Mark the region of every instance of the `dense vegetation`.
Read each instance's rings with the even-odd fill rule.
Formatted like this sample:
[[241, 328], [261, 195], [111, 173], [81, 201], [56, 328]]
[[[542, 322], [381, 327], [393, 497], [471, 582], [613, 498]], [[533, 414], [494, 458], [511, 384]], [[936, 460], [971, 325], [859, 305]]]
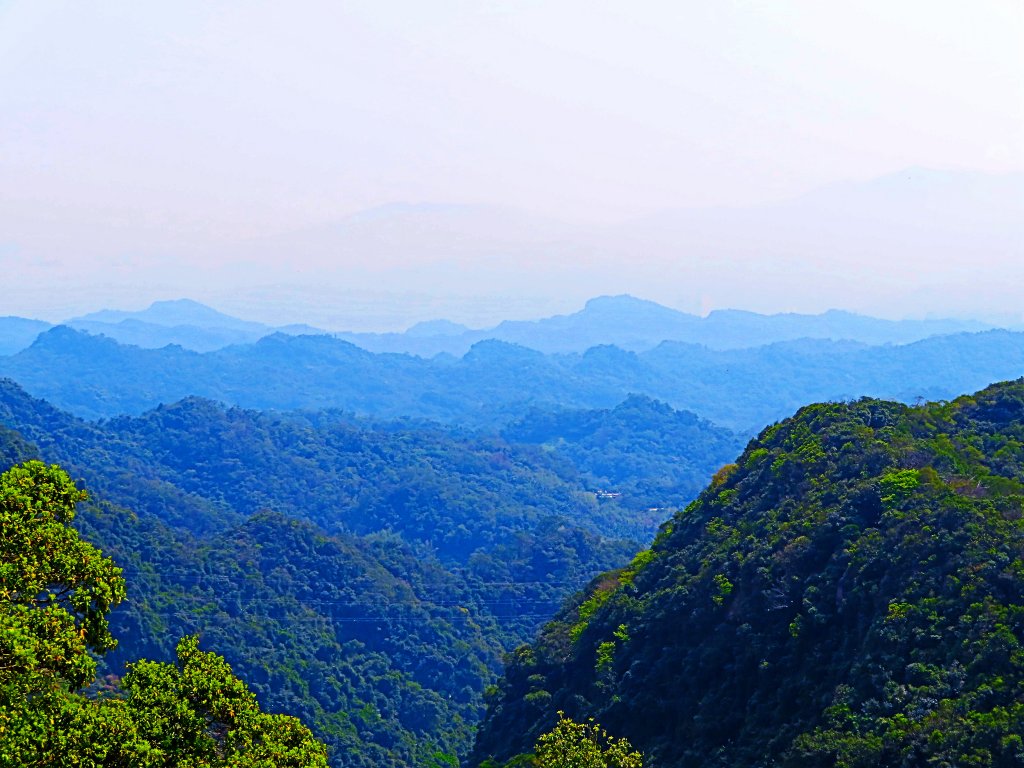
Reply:
[[[447, 755], [464, 755], [471, 747], [472, 727], [482, 713], [484, 688], [499, 672], [501, 653], [529, 638], [567, 596], [599, 571], [628, 561], [638, 545], [607, 537], [608, 531], [641, 535], [646, 524], [634, 518], [646, 498], [598, 499], [588, 474], [571, 463], [572, 433], [551, 452], [501, 439], [457, 434], [433, 425], [371, 423], [336, 413], [287, 414], [250, 412], [194, 398], [141, 415], [93, 423], [74, 418], [6, 383], [0, 383], [0, 460], [4, 466], [35, 457], [60, 462], [92, 489], [99, 502], [83, 508], [75, 525], [125, 569], [129, 598], [110, 615], [120, 646], [104, 656], [102, 673], [117, 674], [135, 657], [173, 661], [178, 637], [197, 633], [227, 659], [265, 707], [301, 717], [330, 746], [335, 764], [366, 766], [432, 765]], [[631, 433], [637, 444], [633, 465], [639, 473], [661, 465], [658, 454], [667, 447], [683, 458], [676, 476], [694, 484], [696, 474], [734, 452], [732, 435], [650, 401], [637, 400], [611, 412], [560, 413], [555, 422], [580, 425], [584, 456], [595, 450], [598, 434], [627, 451]], [[687, 500], [675, 484], [656, 500], [661, 507]], [[615, 477], [626, 489], [642, 486], [628, 471]], [[679, 426], [679, 433], [657, 424], [660, 420]]]
[[106, 659], [105, 671], [118, 672], [123, 662], [139, 654], [158, 659], [173, 658], [175, 636], [195, 633], [225, 656], [266, 708], [297, 716], [331, 747], [332, 764], [357, 766], [432, 765], [436, 754], [464, 754], [469, 747], [470, 725], [479, 718], [481, 688], [493, 677], [504, 635], [486, 599], [464, 580], [428, 560], [424, 561], [398, 542], [327, 534], [311, 525], [271, 512], [260, 513], [204, 543], [118, 509], [83, 510], [79, 527], [123, 565], [128, 579], [128, 600], [112, 614], [111, 623], [123, 642]]
[[[364, 539], [341, 535], [329, 536], [309, 524], [266, 511], [203, 541], [148, 514], [141, 517], [110, 504], [84, 506], [74, 524], [123, 567], [128, 583], [127, 600], [112, 613], [109, 624], [121, 643], [101, 660], [105, 687], [116, 683], [128, 662], [140, 656], [167, 661], [175, 659], [177, 638], [195, 632], [225, 657], [256, 694], [263, 707], [302, 717], [331, 748], [332, 764], [362, 766], [434, 765], [438, 756], [466, 753], [481, 703], [481, 689], [495, 674], [504, 631], [492, 615], [519, 606], [516, 601], [493, 604], [459, 577], [394, 538]], [[23, 458], [26, 446], [20, 442], [2, 452]]]
[[[577, 535], [599, 549], [603, 546], [594, 533], [631, 527], [629, 511], [617, 504], [601, 503], [574, 482], [572, 466], [560, 465], [535, 452], [520, 452], [503, 440], [455, 436], [429, 425], [379, 425], [355, 421], [339, 413], [287, 414], [250, 412], [193, 398], [134, 417], [123, 417], [99, 423], [82, 421], [28, 396], [11, 382], [0, 382], [0, 421], [83, 478], [102, 498], [199, 534], [219, 530], [265, 508], [317, 523], [332, 532], [397, 534], [404, 541], [430, 548], [443, 563], [482, 563], [493, 550], [506, 551], [514, 541], [523, 556], [532, 555], [539, 538], [552, 537], [569, 542]], [[549, 575], [569, 579], [576, 577], [577, 558], [566, 555]], [[515, 565], [525, 580], [548, 574], [531, 572], [541, 564], [528, 558]]]
[[947, 402], [912, 407], [873, 399], [808, 406], [788, 420], [767, 429], [685, 510], [675, 515], [629, 567], [600, 576], [549, 624], [535, 643], [515, 651], [477, 739], [474, 763], [529, 751], [534, 740], [555, 722], [557, 709], [574, 718], [593, 717], [649, 755], [658, 766], [1020, 766], [1024, 759], [1024, 379]]
[[335, 408], [384, 418], [421, 417], [465, 425], [500, 427], [530, 408], [611, 408], [631, 394], [644, 394], [749, 435], [809, 402], [871, 395], [907, 401], [946, 398], [1016, 375], [1024, 368], [1024, 333], [997, 331], [932, 338], [904, 346], [869, 347], [850, 342], [799, 340], [750, 349], [716, 351], [694, 344], [667, 342], [640, 354], [602, 345], [579, 354], [549, 355], [499, 341], [481, 341], [459, 359], [442, 355], [430, 360], [400, 354], [373, 354], [330, 336], [269, 336], [253, 344], [234, 346], [203, 354], [171, 346], [160, 349], [139, 349], [58, 326], [42, 334], [30, 348], [0, 360], [0, 374], [12, 377], [32, 393], [80, 416], [95, 418], [142, 412], [193, 394], [248, 408], [289, 410]]
[[176, 664], [137, 661], [130, 664], [121, 688], [106, 696], [85, 697], [75, 691], [91, 682], [97, 666], [91, 654], [107, 652], [116, 644], [107, 624], [107, 613], [126, 597], [120, 570], [69, 526], [84, 495], [60, 468], [32, 460], [0, 474], [0, 612], [0, 766], [50, 765], [161, 768], [183, 765], [242, 768], [326, 768], [326, 751], [295, 718], [262, 713], [252, 694], [218, 655], [200, 651], [196, 637], [185, 638], [178, 643]]
[[[259, 412], [192, 397], [141, 413], [88, 422], [31, 397], [11, 381], [0, 381], [0, 469], [34, 457], [63, 464], [101, 500], [81, 508], [75, 527], [125, 569], [128, 597], [109, 617], [120, 644], [101, 659], [98, 691], [130, 690], [126, 664], [146, 656], [167, 691], [192, 663], [215, 663], [178, 639], [195, 635], [225, 658], [263, 708], [299, 716], [329, 747], [333, 765], [437, 768], [470, 753], [474, 725], [491, 703], [471, 761], [504, 760], [531, 750], [545, 732], [593, 717], [649, 755], [653, 765], [1020, 765], [1024, 616], [1024, 382], [999, 385], [970, 398], [918, 407], [876, 400], [813, 406], [763, 432], [624, 569], [658, 520], [685, 506], [743, 443], [736, 434], [632, 391], [668, 392], [732, 415], [762, 413], [750, 402], [774, 387], [772, 409], [810, 392], [861, 387], [881, 360], [906, 394], [934, 394], [946, 369], [963, 379], [1021, 365], [1018, 334], [995, 333], [882, 349], [808, 342], [724, 354], [668, 343], [642, 356], [603, 346], [580, 356], [548, 356], [500, 343], [479, 344], [462, 360], [374, 356], [331, 339], [277, 337], [203, 356], [176, 349], [138, 350], [56, 329], [14, 360], [45, 361], [62, 375], [36, 380], [109, 413], [187, 384], [239, 402], [353, 405], [365, 413], [432, 415], [471, 422], [480, 430], [415, 420], [382, 421], [335, 411]], [[564, 607], [535, 643], [514, 651], [501, 686], [493, 687], [502, 654], [530, 637], [572, 592], [606, 570]], [[805, 374], [825, 360], [837, 363], [818, 379]], [[88, 363], [77, 345], [96, 345]]]
[[534, 409], [505, 427], [500, 434], [511, 443], [537, 445], [543, 450], [565, 458], [578, 470], [588, 487], [603, 491], [602, 497], [619, 499], [632, 512], [634, 524], [645, 518], [653, 525], [645, 541], [654, 535], [654, 528], [664, 520], [670, 508], [683, 507], [700, 493], [714, 470], [741, 450], [745, 440], [686, 411], [677, 411], [665, 404], [643, 396], [634, 395], [612, 409], [543, 411]]

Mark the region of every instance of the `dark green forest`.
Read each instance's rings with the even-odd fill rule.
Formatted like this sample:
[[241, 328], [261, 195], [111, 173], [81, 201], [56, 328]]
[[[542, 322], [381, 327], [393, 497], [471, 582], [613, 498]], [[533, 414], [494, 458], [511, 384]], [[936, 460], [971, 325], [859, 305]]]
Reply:
[[534, 408], [501, 429], [501, 436], [513, 444], [538, 446], [544, 451], [566, 458], [579, 472], [588, 487], [604, 491], [604, 498], [617, 498], [631, 509], [632, 523], [652, 525], [644, 541], [651, 538], [671, 507], [681, 507], [697, 496], [706, 484], [712, 471], [722, 464], [721, 456], [730, 459], [741, 450], [746, 441], [736, 434], [715, 426], [690, 412], [675, 410], [666, 404], [644, 396], [632, 395], [612, 409], [546, 411]]
[[664, 525], [650, 549], [640, 552], [629, 566], [602, 574], [567, 604], [534, 643], [516, 649], [482, 723], [472, 763], [524, 754], [562, 711], [577, 719], [593, 716], [613, 733], [622, 734], [657, 766], [1021, 766], [1024, 753], [1024, 379], [947, 402], [914, 407], [872, 399], [804, 407], [793, 417], [764, 430], [733, 463], [723, 467], [700, 497]]
[[[992, 386], [973, 396], [915, 406], [873, 399], [807, 406], [746, 444], [736, 434], [641, 395], [598, 409], [529, 408], [494, 431], [423, 421], [370, 419], [339, 411], [254, 411], [193, 397], [137, 415], [86, 421], [30, 396], [10, 380], [0, 383], [0, 466], [37, 458], [61, 464], [90, 495], [73, 517], [76, 530], [123, 570], [124, 594], [112, 603], [108, 628], [117, 645], [98, 655], [89, 697], [54, 698], [69, 723], [128, 723], [148, 745], [154, 721], [132, 711], [140, 663], [162, 696], [181, 696], [176, 677], [193, 668], [212, 669], [258, 711], [297, 717], [323, 743], [334, 766], [526, 765], [536, 749], [579, 754], [580, 744], [559, 742], [594, 718], [616, 738], [625, 736], [621, 759], [650, 766], [798, 766], [1021, 765], [1024, 761], [1024, 380]], [[14, 702], [30, 676], [6, 692]], [[649, 550], [640, 546], [666, 517]]]
[[117, 686], [81, 694], [80, 689], [94, 681], [97, 665], [94, 657], [117, 646], [108, 623], [108, 613], [126, 598], [123, 570], [70, 527], [86, 495], [59, 466], [28, 460], [0, 474], [0, 526], [5, 534], [0, 544], [0, 766], [105, 766], [109, 768], [167, 768], [184, 765], [233, 768], [327, 768], [326, 749], [295, 717], [262, 712], [254, 695], [218, 654], [200, 650], [196, 636], [181, 638], [172, 662], [133, 659]]
[[[655, 526], [648, 505], [671, 509], [690, 500], [714, 468], [736, 451], [732, 434], [648, 400], [636, 400], [610, 411], [559, 413], [556, 421], [569, 434], [556, 445], [477, 435], [422, 422], [373, 422], [336, 412], [263, 414], [192, 398], [136, 416], [89, 422], [70, 416], [5, 381], [0, 387], [0, 456], [5, 466], [33, 457], [59, 463], [90, 490], [92, 498], [74, 521], [78, 529], [124, 569], [128, 596], [109, 618], [119, 645], [101, 659], [101, 675], [118, 677], [134, 658], [174, 660], [177, 638], [198, 632], [204, 644], [222, 654], [268, 709], [297, 715], [330, 745], [334, 765], [432, 765], [442, 756], [465, 755], [472, 746], [472, 727], [483, 712], [483, 691], [500, 673], [502, 653], [523, 642], [595, 573], [627, 561]], [[577, 437], [592, 453], [603, 439], [627, 449], [633, 433], [637, 445], [630, 471], [607, 478], [570, 453]], [[664, 464], [664, 452], [681, 457], [668, 486], [639, 492], [643, 475]], [[545, 413], [535, 413], [520, 423], [551, 429]], [[622, 486], [621, 498], [599, 498], [597, 490]], [[663, 419], [686, 428], [677, 432], [656, 424]]]

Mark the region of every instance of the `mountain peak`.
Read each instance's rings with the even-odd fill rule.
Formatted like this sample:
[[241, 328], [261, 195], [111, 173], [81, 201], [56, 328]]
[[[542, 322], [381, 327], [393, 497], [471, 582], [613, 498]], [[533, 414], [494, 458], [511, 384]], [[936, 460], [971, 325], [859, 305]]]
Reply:
[[652, 301], [635, 297], [629, 294], [620, 294], [616, 295], [605, 295], [592, 298], [587, 301], [582, 312], [620, 313], [625, 312], [635, 313], [639, 312], [664, 314], [674, 316], [686, 315], [678, 311]]
[[130, 320], [135, 320], [159, 326], [170, 327], [209, 327], [257, 332], [268, 328], [261, 323], [244, 320], [221, 312], [209, 306], [188, 298], [154, 301], [147, 309], [136, 311], [114, 310], [106, 309], [68, 320], [66, 324], [73, 326], [97, 323], [115, 324]]
[[458, 323], [443, 319], [423, 321], [414, 324], [405, 331], [406, 335], [417, 338], [425, 338], [441, 336], [458, 336], [463, 334], [472, 330], [468, 326]]

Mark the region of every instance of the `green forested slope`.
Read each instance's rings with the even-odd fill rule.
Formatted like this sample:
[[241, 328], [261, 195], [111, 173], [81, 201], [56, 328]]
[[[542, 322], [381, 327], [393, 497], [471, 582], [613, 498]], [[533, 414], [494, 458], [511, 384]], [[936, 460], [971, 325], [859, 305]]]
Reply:
[[[0, 473], [0, 699], [0, 766], [167, 768], [174, 766], [250, 768], [327, 768], [327, 750], [296, 718], [262, 711], [253, 695], [219, 655], [200, 650], [198, 637], [186, 637], [177, 643], [172, 663], [133, 659], [124, 678], [115, 687], [96, 682], [96, 655], [102, 655], [118, 644], [109, 631], [108, 613], [127, 597], [121, 568], [70, 527], [87, 496], [60, 467], [29, 460]], [[0, 435], [6, 456], [9, 432]]]
[[[200, 540], [188, 531], [169, 527], [153, 516], [139, 516], [110, 504], [91, 502], [81, 507], [75, 526], [125, 570], [128, 598], [110, 614], [110, 627], [119, 644], [101, 659], [99, 690], [115, 689], [127, 663], [142, 657], [172, 662], [179, 637], [193, 633], [223, 656], [257, 695], [264, 709], [298, 715], [329, 745], [332, 765], [385, 766], [434, 765], [441, 755], [464, 754], [470, 746], [471, 726], [479, 716], [482, 688], [493, 676], [506, 634], [492, 616], [494, 607], [466, 580], [411, 551], [396, 538], [369, 539], [327, 534], [311, 525], [273, 512], [262, 512], [212, 538]], [[0, 434], [0, 455], [25, 459], [39, 452], [11, 431]]]
[[120, 674], [123, 662], [137, 657], [172, 660], [178, 637], [194, 632], [226, 659], [269, 708], [300, 716], [331, 746], [333, 764], [377, 766], [432, 765], [436, 754], [465, 754], [482, 705], [482, 691], [498, 672], [500, 652], [529, 636], [565, 596], [596, 572], [627, 560], [636, 546], [598, 533], [625, 514], [613, 505], [603, 505], [547, 465], [543, 456], [520, 456], [506, 442], [454, 437], [433, 428], [356, 424], [337, 414], [259, 414], [192, 399], [137, 417], [91, 423], [68, 416], [6, 382], [0, 385], [0, 452], [6, 464], [36, 456], [63, 464], [90, 489], [97, 503], [83, 509], [75, 524], [125, 569], [129, 599], [110, 616], [120, 646], [105, 658], [105, 671]]
[[228, 525], [262, 509], [272, 509], [339, 531], [361, 534], [390, 531], [404, 540], [433, 548], [442, 561], [459, 564], [534, 531], [547, 536], [550, 521], [558, 519], [592, 532], [629, 527], [629, 511], [614, 504], [599, 504], [542, 456], [518, 452], [504, 440], [454, 436], [428, 425], [378, 427], [337, 414], [265, 413], [225, 407], [196, 397], [158, 408], [139, 417], [122, 417], [97, 423], [79, 420], [27, 395], [10, 381], [0, 383], [0, 423], [17, 430], [51, 458], [75, 470], [99, 496], [139, 512], [148, 512], [170, 524], [200, 533]]
[[738, 452], [746, 440], [687, 411], [676, 411], [666, 404], [641, 395], [633, 395], [612, 409], [543, 411], [534, 409], [505, 427], [501, 435], [512, 443], [536, 445], [546, 452], [562, 457], [578, 470], [585, 483], [594, 490], [605, 491], [604, 498], [619, 498], [623, 505], [650, 520], [652, 528], [647, 541], [668, 514], [667, 509], [682, 507], [699, 494], [714, 471]]
[[126, 569], [128, 600], [111, 614], [111, 625], [122, 641], [104, 660], [104, 669], [118, 673], [123, 662], [141, 655], [158, 659], [172, 658], [176, 637], [197, 632], [205, 645], [223, 654], [258, 697], [263, 708], [297, 716], [330, 746], [332, 765], [363, 766], [429, 765], [433, 754], [463, 754], [468, 750], [472, 724], [479, 716], [482, 688], [493, 676], [503, 637], [485, 602], [466, 582], [435, 564], [422, 561], [398, 543], [328, 535], [309, 524], [266, 511], [205, 543], [196, 542], [124, 511], [84, 509], [79, 527], [87, 537], [104, 542], [104, 550]]
[[810, 406], [761, 434], [688, 509], [676, 515], [631, 567], [599, 577], [547, 626], [536, 643], [515, 652], [478, 737], [474, 761], [526, 752], [562, 709], [571, 717], [593, 716], [612, 732], [625, 736], [657, 766], [903, 766], [934, 765], [1021, 766], [1024, 760], [1024, 389], [1024, 379], [944, 403], [912, 407], [876, 400]]

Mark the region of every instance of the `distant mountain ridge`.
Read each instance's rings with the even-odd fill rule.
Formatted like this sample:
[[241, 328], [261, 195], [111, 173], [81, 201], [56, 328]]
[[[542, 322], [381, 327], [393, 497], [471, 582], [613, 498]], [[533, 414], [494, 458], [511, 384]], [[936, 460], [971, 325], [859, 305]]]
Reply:
[[[140, 311], [103, 310], [67, 320], [62, 324], [96, 335], [103, 335], [125, 344], [154, 349], [171, 344], [199, 352], [213, 351], [230, 345], [252, 343], [275, 332], [290, 335], [331, 335], [372, 352], [395, 352], [430, 357], [443, 353], [461, 357], [477, 342], [494, 339], [549, 353], [572, 353], [607, 344], [634, 351], [650, 350], [664, 341], [687, 342], [721, 350], [750, 347], [803, 338], [859, 341], [866, 344], [905, 344], [932, 336], [992, 329], [995, 325], [969, 320], [943, 319], [889, 321], [834, 309], [815, 315], [789, 313], [766, 315], [740, 310], [716, 310], [703, 318], [628, 295], [593, 297], [577, 312], [534, 320], [505, 320], [493, 328], [475, 329], [443, 319], [418, 322], [402, 333], [333, 332], [303, 324], [276, 326], [237, 318], [188, 299], [158, 301]], [[35, 337], [53, 325], [23, 318], [0, 318], [0, 355], [11, 355], [29, 346]]]
[[265, 331], [268, 326], [257, 322], [247, 321], [225, 314], [198, 302], [186, 298], [174, 300], [156, 301], [144, 310], [130, 311], [106, 309], [67, 320], [64, 324], [75, 327], [81, 324], [114, 324], [129, 320], [160, 326], [172, 327], [178, 326], [217, 327], [243, 331]]
[[611, 408], [631, 394], [644, 394], [748, 436], [809, 401], [842, 400], [868, 395], [911, 402], [918, 398], [937, 400], [1024, 373], [1024, 333], [999, 330], [934, 337], [902, 346], [869, 346], [855, 342], [803, 339], [747, 349], [713, 350], [698, 344], [665, 341], [649, 351], [633, 352], [606, 345], [578, 354], [548, 354], [496, 340], [478, 342], [460, 360], [446, 355], [428, 360], [405, 354], [376, 354], [331, 336], [268, 335], [257, 342], [200, 353], [178, 347], [142, 349], [60, 326], [41, 334], [30, 348], [0, 360], [0, 374], [11, 377], [33, 394], [81, 416], [93, 418], [140, 412], [193, 394], [244, 407], [279, 410], [341, 408], [357, 414], [386, 418], [424, 418], [471, 427], [500, 427], [532, 407], [550, 409]]
[[932, 336], [992, 329], [993, 324], [967, 320], [941, 319], [891, 321], [833, 309], [816, 315], [790, 313], [767, 315], [740, 310], [716, 310], [703, 318], [628, 295], [594, 297], [578, 312], [530, 321], [507, 320], [490, 329], [470, 329], [445, 321], [418, 324], [405, 333], [361, 333], [341, 332], [334, 335], [373, 352], [400, 352], [428, 357], [441, 353], [462, 356], [476, 343], [493, 338], [548, 353], [572, 353], [607, 344], [634, 351], [650, 350], [665, 340], [697, 344], [720, 350], [751, 347], [804, 338], [859, 341], [868, 344], [906, 344]]
[[556, 295], [582, 304], [587, 298], [621, 291], [671, 304], [682, 299], [687, 307], [732, 305], [763, 310], [776, 304], [776, 297], [801, 297], [804, 307], [855, 307], [870, 314], [887, 314], [893, 309], [919, 316], [938, 308], [953, 315], [1001, 312], [1021, 320], [1014, 290], [1024, 279], [1024, 173], [993, 174], [910, 167], [873, 178], [833, 183], [788, 199], [742, 205], [671, 208], [617, 223], [578, 224], [551, 222], [525, 212], [484, 205], [391, 204], [298, 231], [238, 244], [232, 253], [281, 280], [290, 279], [282, 266], [297, 261], [318, 281], [318, 289], [394, 291], [451, 297], [453, 290], [501, 301], [510, 296]]
[[28, 347], [39, 334], [51, 328], [52, 324], [43, 321], [13, 316], [0, 317], [0, 356], [10, 355]]

